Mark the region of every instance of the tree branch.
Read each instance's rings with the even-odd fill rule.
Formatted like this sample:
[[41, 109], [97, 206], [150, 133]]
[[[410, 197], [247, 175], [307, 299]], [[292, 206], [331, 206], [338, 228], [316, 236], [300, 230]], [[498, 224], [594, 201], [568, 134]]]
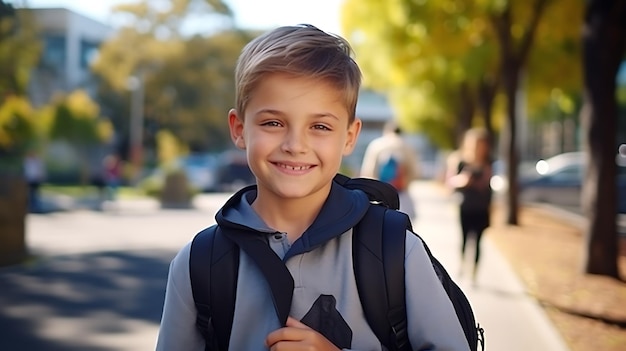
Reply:
[[533, 9], [533, 13], [531, 21], [524, 34], [517, 54], [518, 62], [520, 65], [524, 63], [527, 58], [534, 39], [537, 28], [540, 22], [542, 16], [545, 12], [549, 0], [537, 0], [534, 4]]

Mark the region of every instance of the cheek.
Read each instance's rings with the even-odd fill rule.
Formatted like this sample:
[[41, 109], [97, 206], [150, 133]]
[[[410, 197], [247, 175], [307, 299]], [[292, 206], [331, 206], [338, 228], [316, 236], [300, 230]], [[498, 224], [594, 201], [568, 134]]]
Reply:
[[272, 151], [280, 146], [281, 140], [274, 135], [266, 133], [262, 133], [251, 131], [246, 135], [246, 145], [249, 153], [260, 155], [261, 154], [266, 154]]
[[339, 138], [333, 138], [330, 140], [327, 139], [319, 141], [312, 146], [315, 151], [322, 152], [329, 157], [333, 157], [340, 158], [346, 154], [346, 137], [341, 137]]

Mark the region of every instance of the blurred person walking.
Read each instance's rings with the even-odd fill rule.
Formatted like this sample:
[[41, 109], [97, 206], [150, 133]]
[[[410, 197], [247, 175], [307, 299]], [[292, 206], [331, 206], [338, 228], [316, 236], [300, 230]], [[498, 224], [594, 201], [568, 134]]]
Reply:
[[474, 247], [474, 260], [472, 272], [472, 278], [475, 284], [480, 256], [480, 244], [483, 232], [490, 224], [490, 211], [492, 196], [492, 190], [490, 184], [492, 173], [491, 147], [487, 131], [483, 128], [474, 128], [467, 131], [464, 135], [461, 147], [458, 151], [451, 154], [448, 163], [446, 179], [446, 183], [461, 196], [459, 208], [459, 215], [462, 234], [461, 257], [460, 275], [462, 275], [465, 262], [465, 254], [468, 240], [473, 239]]
[[383, 131], [383, 135], [371, 141], [368, 145], [363, 160], [360, 175], [362, 177], [377, 179], [388, 183], [394, 186], [398, 191], [400, 199], [400, 210], [408, 215], [411, 219], [415, 219], [417, 215], [414, 202], [410, 195], [408, 190], [411, 182], [418, 178], [419, 172], [417, 154], [410, 144], [403, 138], [401, 129], [394, 121], [390, 121], [385, 124]]
[[23, 166], [24, 168], [24, 174], [28, 187], [28, 196], [29, 212], [38, 213], [42, 211], [40, 196], [40, 188], [45, 178], [45, 167], [43, 162], [39, 155], [34, 151], [29, 151], [24, 160]]
[[106, 195], [106, 200], [111, 201], [116, 201], [117, 192], [121, 179], [121, 163], [119, 158], [116, 154], [112, 154], [105, 157], [103, 161], [103, 176]]

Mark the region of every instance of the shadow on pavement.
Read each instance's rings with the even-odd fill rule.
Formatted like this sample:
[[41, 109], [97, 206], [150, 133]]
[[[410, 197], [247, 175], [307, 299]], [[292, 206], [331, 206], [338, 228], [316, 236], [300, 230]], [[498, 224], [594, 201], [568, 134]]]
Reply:
[[25, 265], [7, 267], [0, 270], [0, 350], [91, 351], [116, 350], [114, 346], [109, 347], [106, 340], [113, 336], [133, 332], [145, 325], [158, 326], [162, 309], [168, 266], [175, 252], [165, 251], [132, 251], [128, 252], [100, 252], [87, 254], [38, 258]]
[[488, 285], [482, 283], [478, 285], [472, 285], [472, 289], [487, 294], [504, 299], [521, 300], [529, 296], [527, 292], [517, 292], [505, 289], [501, 287]]

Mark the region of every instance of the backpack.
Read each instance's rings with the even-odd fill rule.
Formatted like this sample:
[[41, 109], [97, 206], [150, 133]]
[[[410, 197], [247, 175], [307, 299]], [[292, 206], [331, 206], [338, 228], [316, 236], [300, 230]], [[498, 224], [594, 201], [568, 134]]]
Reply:
[[[334, 180], [345, 187], [364, 191], [372, 203], [363, 219], [354, 227], [353, 256], [356, 283], [366, 319], [381, 343], [390, 351], [400, 351], [411, 350], [407, 329], [404, 278], [404, 255], [406, 230], [413, 230], [407, 214], [397, 211], [399, 204], [397, 191], [393, 186], [373, 179], [351, 178], [338, 174]], [[227, 350], [233, 321], [239, 260], [239, 247], [221, 227], [214, 225], [197, 234], [192, 241], [189, 264], [193, 298], [197, 309], [196, 326], [204, 338], [207, 351]], [[484, 340], [483, 329], [476, 324], [471, 305], [462, 291], [450, 277], [440, 262], [433, 256], [426, 243], [422, 240], [433, 267], [452, 303], [471, 350], [476, 351], [479, 343], [484, 351]], [[260, 261], [256, 261], [267, 280], [274, 296], [275, 306], [281, 322], [286, 321], [290, 306], [293, 283], [287, 284], [273, 267]], [[220, 283], [212, 286], [211, 281]]]
[[404, 168], [402, 163], [393, 155], [388, 155], [384, 161], [380, 163], [379, 167], [378, 178], [379, 180], [390, 184], [399, 190], [406, 188], [406, 177]]

